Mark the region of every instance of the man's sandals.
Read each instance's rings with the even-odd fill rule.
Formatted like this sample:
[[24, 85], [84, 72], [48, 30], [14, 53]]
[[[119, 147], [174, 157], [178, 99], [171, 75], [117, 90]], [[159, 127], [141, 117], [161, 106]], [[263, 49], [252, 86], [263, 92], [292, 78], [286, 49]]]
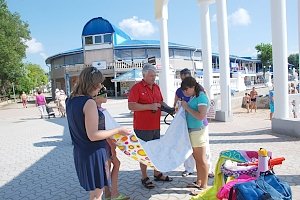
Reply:
[[[145, 188], [150, 189], [152, 189], [156, 186], [150, 181], [149, 177], [145, 177], [147, 178], [141, 179], [141, 181]], [[161, 178], [163, 177], [163, 174], [161, 173], [156, 176], [154, 174], [154, 181], [162, 181], [169, 182], [173, 180], [173, 179], [168, 176], [165, 176], [165, 178]]]
[[174, 180], [168, 176], [165, 176], [165, 178], [163, 178], [163, 174], [161, 173], [159, 173], [159, 174], [155, 176], [154, 174], [154, 181], [160, 181], [169, 182]]
[[141, 181], [145, 188], [150, 189], [152, 189], [156, 186], [150, 181], [149, 177], [145, 177], [147, 178], [141, 179]]

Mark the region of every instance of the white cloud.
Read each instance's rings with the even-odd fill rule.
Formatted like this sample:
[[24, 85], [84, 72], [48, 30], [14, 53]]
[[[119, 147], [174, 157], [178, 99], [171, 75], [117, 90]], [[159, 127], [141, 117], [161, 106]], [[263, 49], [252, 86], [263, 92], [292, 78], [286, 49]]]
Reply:
[[38, 54], [45, 60], [45, 59], [49, 57], [45, 54], [47, 53], [42, 52]]
[[151, 22], [143, 19], [139, 19], [138, 17], [134, 16], [132, 18], [124, 19], [119, 23], [120, 28], [124, 30], [125, 32], [128, 31], [130, 32], [128, 33], [134, 37], [143, 37], [152, 35], [155, 31], [155, 29]]
[[251, 23], [251, 19], [249, 13], [248, 15], [248, 11], [242, 8], [239, 8], [238, 10], [234, 12], [230, 15], [229, 14], [228, 19], [229, 23], [235, 26], [246, 26], [250, 24]]
[[43, 44], [39, 42], [34, 38], [33, 38], [30, 40], [25, 41], [25, 43], [27, 46], [26, 52], [30, 54], [33, 54], [43, 52]]

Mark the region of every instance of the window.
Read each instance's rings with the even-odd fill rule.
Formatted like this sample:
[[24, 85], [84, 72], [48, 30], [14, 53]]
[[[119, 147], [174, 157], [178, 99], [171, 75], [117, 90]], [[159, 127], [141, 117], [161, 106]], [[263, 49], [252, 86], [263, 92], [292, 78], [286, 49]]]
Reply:
[[199, 51], [194, 51], [191, 53], [195, 55], [192, 55], [194, 60], [201, 60], [201, 52]]
[[88, 36], [84, 38], [85, 40], [85, 44], [88, 45], [93, 44], [93, 37], [92, 36]]
[[183, 50], [175, 49], [174, 52], [174, 57], [177, 58], [186, 59], [190, 60], [191, 58], [191, 54], [190, 50]]
[[132, 51], [132, 55], [133, 59], [141, 59], [146, 58], [146, 56], [145, 49], [133, 49]]
[[147, 49], [147, 56], [149, 57], [153, 57], [160, 58], [161, 57], [160, 50], [161, 49]]
[[114, 53], [115, 51], [114, 55], [115, 53], [115, 59], [118, 60], [130, 60], [132, 59], [131, 52], [132, 54], [131, 50], [115, 50]]
[[95, 37], [95, 44], [103, 43], [102, 40], [102, 36], [101, 35], [97, 35], [93, 37]]
[[112, 34], [107, 34], [103, 35], [104, 39], [104, 43], [112, 43]]

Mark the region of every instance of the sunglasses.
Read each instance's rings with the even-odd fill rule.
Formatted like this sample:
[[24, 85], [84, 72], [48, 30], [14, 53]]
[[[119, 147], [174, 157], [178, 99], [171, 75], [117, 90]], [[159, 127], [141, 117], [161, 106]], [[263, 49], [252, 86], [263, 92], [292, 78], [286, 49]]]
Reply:
[[93, 67], [92, 72], [91, 70], [91, 74], [97, 73], [100, 72], [97, 68]]

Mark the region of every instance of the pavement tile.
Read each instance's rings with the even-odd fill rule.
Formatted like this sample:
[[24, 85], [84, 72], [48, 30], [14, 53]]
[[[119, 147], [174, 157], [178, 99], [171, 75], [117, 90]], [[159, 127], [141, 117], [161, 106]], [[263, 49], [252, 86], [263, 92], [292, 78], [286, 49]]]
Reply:
[[[80, 187], [76, 174], [73, 161], [71, 140], [68, 131], [66, 118], [46, 119], [39, 119], [39, 113], [36, 107], [30, 106], [26, 110], [15, 104], [0, 107], [0, 199], [89, 199], [89, 194]], [[259, 110], [255, 113], [245, 114], [245, 110], [239, 109], [234, 112], [233, 121], [224, 123], [211, 121], [209, 127], [212, 159], [213, 167], [216, 163], [220, 151], [230, 149], [258, 150], [261, 146], [273, 152], [273, 157], [279, 157], [284, 156], [286, 159], [282, 166], [275, 166], [276, 174], [291, 185], [293, 193], [293, 199], [300, 199], [300, 164], [298, 160], [300, 153], [300, 139], [279, 135], [272, 133], [267, 110]], [[181, 178], [182, 166], [167, 174], [174, 178], [174, 182], [166, 183], [153, 181], [156, 187], [152, 190], [145, 189], [140, 183], [141, 175], [138, 162], [129, 159], [118, 150], [118, 156], [121, 162], [119, 177], [119, 191], [131, 197], [131, 199], [142, 200], [146, 199], [157, 200], [168, 199], [172, 200], [181, 199], [190, 199], [190, 188], [185, 188], [188, 183], [194, 181], [195, 175], [189, 177]], [[132, 125], [132, 116], [124, 105], [127, 101], [123, 99], [110, 99], [105, 106], [116, 119], [123, 124]], [[153, 180], [153, 171], [148, 169], [148, 176]], [[167, 129], [167, 125], [162, 124], [162, 134]], [[209, 186], [213, 180], [209, 178]]]

